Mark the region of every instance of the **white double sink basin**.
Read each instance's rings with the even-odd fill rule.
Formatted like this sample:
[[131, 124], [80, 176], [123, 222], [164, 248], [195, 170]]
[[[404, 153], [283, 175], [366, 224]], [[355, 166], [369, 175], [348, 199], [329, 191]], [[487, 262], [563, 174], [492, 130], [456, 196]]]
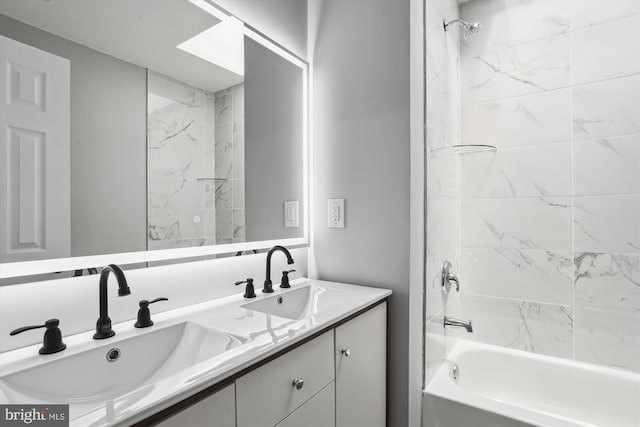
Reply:
[[[39, 356], [35, 346], [3, 354], [0, 360], [0, 403], [69, 403], [73, 425], [106, 425], [147, 416], [173, 403], [219, 381], [327, 325], [389, 295], [390, 291], [326, 282], [298, 280], [292, 289], [279, 291], [272, 295], [262, 295], [250, 303], [237, 295], [156, 315], [156, 325], [143, 331], [122, 323], [116, 337], [103, 341], [90, 340], [90, 332], [67, 338], [68, 349], [56, 355]], [[33, 351], [34, 355], [21, 358], [25, 351]]]

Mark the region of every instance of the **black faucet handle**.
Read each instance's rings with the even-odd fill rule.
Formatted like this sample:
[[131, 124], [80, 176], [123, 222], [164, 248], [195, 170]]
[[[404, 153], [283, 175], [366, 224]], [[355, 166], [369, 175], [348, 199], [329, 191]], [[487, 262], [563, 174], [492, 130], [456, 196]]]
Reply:
[[255, 298], [256, 296], [254, 287], [253, 282], [253, 278], [248, 278], [244, 281], [239, 281], [234, 284], [237, 286], [246, 283], [245, 292], [243, 296], [245, 298]]
[[160, 297], [150, 301], [148, 300], [140, 300], [139, 303], [139, 308], [146, 307], [150, 304], [155, 303], [161, 301], [168, 301], [169, 299], [165, 297]]
[[292, 270], [288, 270], [282, 271], [282, 276], [281, 281], [280, 288], [288, 288], [292, 287], [290, 286], [288, 274], [297, 270], [293, 269]]
[[18, 328], [10, 332], [10, 336], [13, 336], [29, 330], [37, 329], [45, 327], [46, 329], [43, 339], [43, 345], [38, 352], [41, 354], [50, 354], [60, 352], [66, 348], [66, 344], [63, 343], [61, 330], [59, 328], [59, 319], [49, 319], [42, 325], [27, 326]]

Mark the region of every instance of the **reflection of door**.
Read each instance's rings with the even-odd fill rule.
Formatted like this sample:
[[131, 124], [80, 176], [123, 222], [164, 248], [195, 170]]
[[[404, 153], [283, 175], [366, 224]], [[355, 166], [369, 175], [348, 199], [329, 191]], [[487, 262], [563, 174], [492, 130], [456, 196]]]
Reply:
[[68, 60], [4, 37], [0, 36], [0, 262], [13, 262], [70, 256], [70, 64]]

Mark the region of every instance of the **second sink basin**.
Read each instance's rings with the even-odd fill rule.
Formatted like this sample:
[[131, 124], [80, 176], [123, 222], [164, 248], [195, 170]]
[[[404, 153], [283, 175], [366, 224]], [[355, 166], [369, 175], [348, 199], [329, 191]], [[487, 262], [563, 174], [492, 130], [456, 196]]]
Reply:
[[11, 374], [0, 377], [0, 385], [7, 394], [16, 393], [25, 397], [50, 402], [82, 402], [101, 401], [128, 392], [213, 357], [241, 344], [240, 340], [235, 337], [216, 330], [206, 328], [191, 322], [183, 322], [178, 324], [110, 343]]
[[296, 320], [303, 319], [313, 312], [313, 307], [314, 295], [318, 294], [320, 290], [308, 286], [304, 286], [291, 291], [271, 296], [245, 304], [241, 307], [248, 309], [289, 319]]

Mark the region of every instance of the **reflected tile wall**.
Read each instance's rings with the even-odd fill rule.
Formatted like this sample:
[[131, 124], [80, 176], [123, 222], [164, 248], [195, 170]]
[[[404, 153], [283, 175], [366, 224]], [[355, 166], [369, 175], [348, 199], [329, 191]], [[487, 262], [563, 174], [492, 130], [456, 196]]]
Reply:
[[[480, 152], [460, 155], [461, 243], [460, 275], [462, 292], [459, 304], [459, 318], [474, 320], [475, 333], [450, 332], [458, 336], [519, 349], [640, 371], [640, 0], [481, 0], [462, 3], [460, 13], [462, 20], [483, 22], [483, 29], [474, 40], [461, 45], [461, 140], [463, 144], [483, 143], [498, 146], [498, 152]], [[429, 182], [436, 188], [445, 187], [446, 178]]]
[[196, 246], [214, 243], [215, 235], [215, 206], [213, 202], [213, 188], [210, 182], [197, 179], [211, 176], [214, 167], [213, 134], [214, 117], [213, 96], [205, 91], [149, 71], [148, 80], [148, 244], [149, 250]]
[[216, 224], [215, 237], [219, 243], [239, 243], [245, 241], [244, 184], [244, 83], [214, 93], [215, 139], [215, 177], [219, 179], [215, 181], [215, 194]]

